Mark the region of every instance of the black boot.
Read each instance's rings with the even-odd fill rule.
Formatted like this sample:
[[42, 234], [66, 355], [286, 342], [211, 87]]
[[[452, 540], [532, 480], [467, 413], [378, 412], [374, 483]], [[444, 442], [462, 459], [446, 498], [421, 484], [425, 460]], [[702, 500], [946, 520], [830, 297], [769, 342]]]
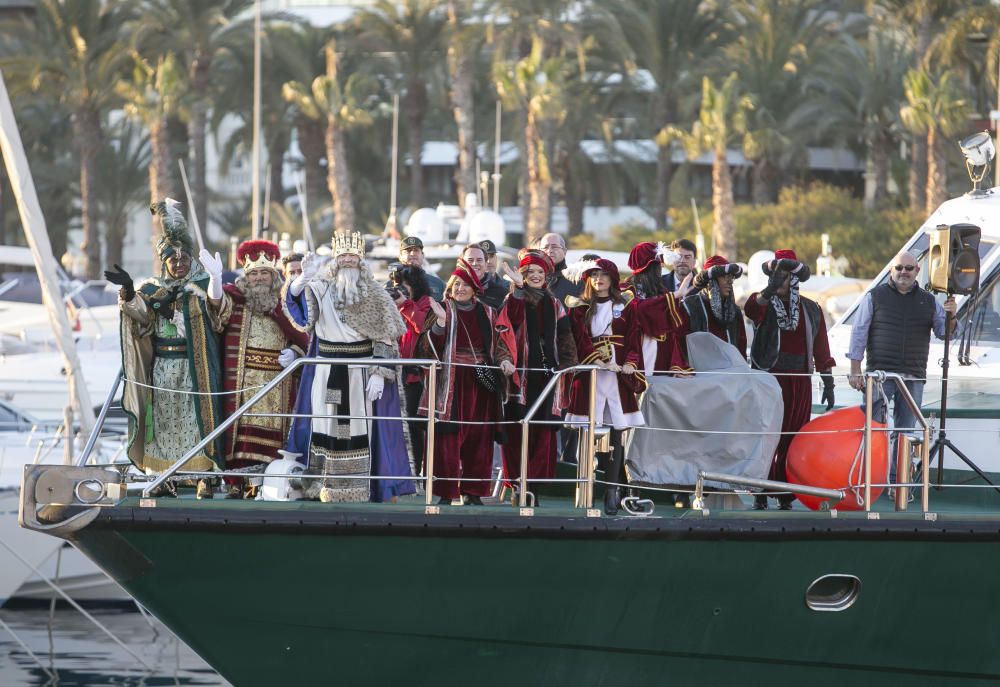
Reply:
[[756, 494], [754, 497], [753, 510], [767, 510], [768, 508], [767, 496], [763, 494]]
[[[606, 481], [622, 484], [626, 481], [624, 466], [624, 448], [622, 440], [622, 431], [612, 430], [612, 450], [609, 468], [606, 473]], [[605, 493], [605, 514], [610, 515], [616, 515], [620, 507], [622, 498], [622, 488], [618, 486], [607, 486]]]

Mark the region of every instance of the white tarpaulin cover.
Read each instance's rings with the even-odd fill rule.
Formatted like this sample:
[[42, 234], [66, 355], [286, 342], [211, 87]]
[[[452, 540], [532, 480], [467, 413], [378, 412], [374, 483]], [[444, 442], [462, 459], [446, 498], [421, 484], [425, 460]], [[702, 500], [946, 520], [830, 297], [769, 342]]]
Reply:
[[[649, 386], [641, 400], [641, 410], [649, 428], [666, 428], [689, 431], [661, 431], [645, 428], [636, 429], [626, 453], [626, 465], [630, 483], [655, 485], [694, 485], [700, 470], [766, 479], [773, 454], [780, 438], [783, 410], [781, 390], [775, 378], [767, 372], [751, 369], [736, 348], [707, 332], [696, 332], [687, 336], [690, 365], [700, 374], [685, 378], [659, 376], [648, 378]], [[713, 484], [718, 487], [731, 488], [731, 485]], [[713, 434], [706, 431], [734, 433]]]

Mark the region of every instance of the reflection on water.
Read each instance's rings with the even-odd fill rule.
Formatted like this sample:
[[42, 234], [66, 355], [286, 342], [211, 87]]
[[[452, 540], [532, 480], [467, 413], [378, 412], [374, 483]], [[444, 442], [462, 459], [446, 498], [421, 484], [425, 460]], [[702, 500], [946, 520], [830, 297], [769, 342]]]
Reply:
[[[46, 685], [65, 687], [128, 686], [205, 685], [217, 686], [230, 684], [219, 676], [199, 657], [158, 622], [139, 613], [114, 610], [92, 611], [93, 615], [150, 668], [144, 666], [83, 616], [74, 610], [55, 610], [50, 627], [48, 610], [0, 610], [0, 618], [17, 636], [17, 640], [0, 624], [0, 685], [7, 687]], [[36, 656], [37, 661], [18, 643], [18, 639]]]

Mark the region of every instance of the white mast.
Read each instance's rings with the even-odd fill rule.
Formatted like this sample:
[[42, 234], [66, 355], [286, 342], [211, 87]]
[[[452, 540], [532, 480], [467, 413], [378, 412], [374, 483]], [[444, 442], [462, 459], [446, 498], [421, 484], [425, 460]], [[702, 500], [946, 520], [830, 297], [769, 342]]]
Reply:
[[261, 160], [260, 129], [261, 89], [261, 13], [260, 0], [256, 0], [255, 5], [254, 40], [254, 71], [253, 75], [252, 160], [252, 238], [256, 240], [260, 235], [260, 182], [259, 175]]
[[397, 231], [396, 225], [397, 197], [398, 153], [399, 98], [399, 94], [394, 94], [393, 99], [392, 149], [391, 168], [390, 197], [390, 205], [389, 216], [387, 221], [385, 235], [394, 235]]
[[500, 165], [501, 131], [501, 103], [498, 99], [496, 103], [495, 124], [494, 172], [493, 177], [494, 188], [493, 189], [493, 211], [499, 214], [500, 210], [500, 182], [501, 178]]
[[[0, 71], [0, 147], [18, 208], [21, 221], [34, 260], [51, 326], [68, 372], [69, 395], [80, 420], [81, 434], [89, 435], [95, 423], [93, 408], [85, 382], [63, 299], [58, 286], [56, 263], [24, 150], [3, 76]], [[67, 440], [72, 441], [72, 427], [67, 427]]]

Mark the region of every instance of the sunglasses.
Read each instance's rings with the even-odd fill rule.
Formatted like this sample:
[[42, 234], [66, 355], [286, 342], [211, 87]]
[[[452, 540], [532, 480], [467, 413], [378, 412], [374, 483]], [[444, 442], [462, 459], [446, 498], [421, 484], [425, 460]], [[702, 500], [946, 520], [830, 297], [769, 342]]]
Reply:
[[895, 271], [900, 272], [902, 271], [911, 272], [915, 270], [917, 266], [911, 265], [895, 265], [894, 268]]

